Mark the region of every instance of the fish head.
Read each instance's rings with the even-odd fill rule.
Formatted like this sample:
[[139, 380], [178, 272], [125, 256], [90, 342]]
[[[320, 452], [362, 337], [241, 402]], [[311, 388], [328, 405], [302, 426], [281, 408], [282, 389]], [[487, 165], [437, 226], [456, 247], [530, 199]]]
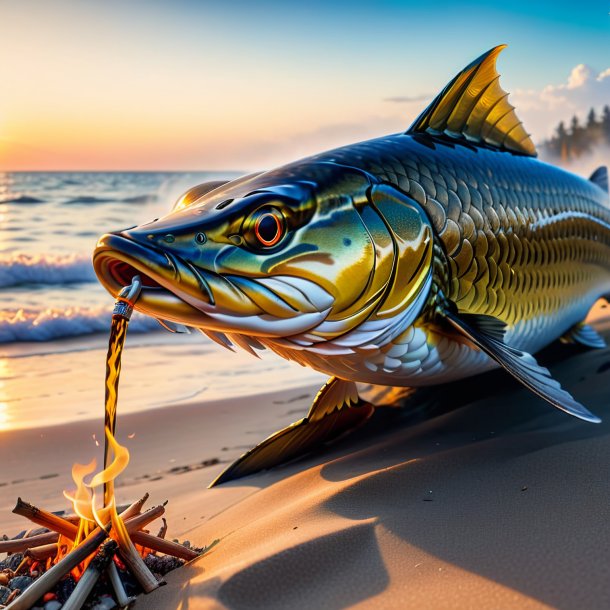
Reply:
[[[102, 235], [94, 252], [94, 268], [101, 283], [114, 296], [138, 274], [144, 285], [134, 309], [153, 317], [207, 330], [267, 338], [290, 337], [319, 330], [319, 341], [326, 341], [355, 327], [381, 306], [396, 270], [396, 237], [374, 205], [371, 178], [362, 172], [328, 163], [313, 163], [303, 167], [291, 167], [239, 179], [211, 188], [201, 184], [181, 197], [167, 216], [134, 228]], [[410, 219], [410, 244], [417, 250], [415, 242], [425, 240], [427, 222], [414, 209]]]

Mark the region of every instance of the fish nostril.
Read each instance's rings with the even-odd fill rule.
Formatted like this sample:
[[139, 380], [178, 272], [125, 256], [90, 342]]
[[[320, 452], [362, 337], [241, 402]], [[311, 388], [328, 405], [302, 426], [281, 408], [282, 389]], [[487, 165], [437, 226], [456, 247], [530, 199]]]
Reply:
[[199, 234], [198, 232], [195, 238], [198, 244], [205, 244], [207, 240], [207, 238], [205, 234], [201, 232]]
[[163, 240], [167, 243], [172, 243], [176, 240], [175, 239], [174, 235], [170, 234], [166, 234], [163, 238]]

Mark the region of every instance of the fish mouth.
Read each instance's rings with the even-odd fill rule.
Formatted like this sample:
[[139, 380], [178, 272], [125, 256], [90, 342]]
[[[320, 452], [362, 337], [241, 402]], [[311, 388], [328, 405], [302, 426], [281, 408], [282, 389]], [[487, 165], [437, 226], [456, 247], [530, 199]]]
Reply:
[[133, 308], [152, 317], [206, 330], [249, 334], [261, 337], [284, 337], [304, 332], [319, 324], [327, 316], [331, 302], [330, 296], [312, 282], [299, 278], [249, 278], [232, 275], [225, 276], [196, 266], [177, 255], [137, 241], [124, 233], [109, 233], [100, 238], [93, 255], [94, 270], [101, 283], [115, 298], [122, 288], [131, 283], [134, 276], [140, 275], [143, 290]]
[[186, 301], [179, 286], [197, 284], [200, 289], [196, 299], [202, 304], [213, 305], [213, 298], [202, 277], [195, 277], [193, 270], [186, 262], [153, 247], [146, 247], [124, 234], [112, 233], [101, 236], [93, 255], [93, 267], [99, 280], [106, 290], [116, 297], [123, 287], [130, 284], [134, 275], [139, 275], [142, 282], [142, 291], [134, 309], [150, 316], [188, 325], [198, 326], [205, 321], [205, 314], [192, 303]]

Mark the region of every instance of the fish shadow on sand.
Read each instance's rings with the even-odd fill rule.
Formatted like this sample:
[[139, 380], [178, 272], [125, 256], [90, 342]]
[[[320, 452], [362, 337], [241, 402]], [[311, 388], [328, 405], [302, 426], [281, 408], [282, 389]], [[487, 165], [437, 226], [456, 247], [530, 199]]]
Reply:
[[[218, 590], [218, 599], [228, 608], [253, 610], [259, 608], [274, 610], [283, 610], [287, 608], [302, 607], [303, 600], [307, 600], [308, 607], [338, 610], [350, 607], [381, 592], [388, 586], [389, 578], [377, 546], [373, 522], [364, 522], [343, 530], [319, 536], [310, 541], [286, 548], [231, 575]], [[327, 593], [334, 589], [343, 593], [335, 597]], [[351, 586], [346, 590], [344, 586], [347, 581]], [[341, 549], [341, 556], [337, 555], [337, 549]], [[316, 584], [325, 582], [323, 587]]]
[[[379, 409], [368, 426], [308, 458], [229, 484], [260, 488], [225, 513], [225, 524], [217, 532], [222, 542], [211, 553], [225, 553], [232, 544], [239, 556], [225, 567], [219, 554], [212, 563], [204, 557], [169, 578], [171, 586], [154, 593], [168, 607], [187, 608], [208, 599], [233, 609], [306, 607], [322, 607], [337, 610], [383, 596], [385, 590], [398, 587], [405, 607], [435, 607], [429, 600], [421, 605], [421, 588], [443, 576], [442, 591], [447, 600], [465, 594], [476, 605], [470, 588], [474, 577], [482, 600], [495, 599], [497, 585], [509, 593], [497, 607], [505, 607], [509, 595], [527, 596], [533, 604], [542, 602], [559, 608], [610, 606], [605, 586], [610, 556], [608, 485], [610, 480], [609, 409], [604, 388], [610, 384], [610, 349], [585, 353], [573, 348], [555, 347], [538, 357], [575, 396], [605, 419], [601, 426], [582, 422], [551, 408], [500, 371], [451, 384], [412, 392], [402, 409]], [[258, 514], [257, 523], [233, 530], [232, 513], [240, 524], [247, 514]], [[191, 579], [194, 569], [210, 570], [208, 577]], [[325, 520], [327, 529], [318, 531], [312, 513]], [[268, 555], [264, 549], [277, 539], [281, 542]], [[294, 528], [283, 525], [287, 513]]]
[[[555, 346], [538, 356], [565, 388], [604, 419], [601, 425], [588, 424], [553, 409], [499, 371], [410, 395], [405, 411], [380, 411], [375, 427], [393, 431], [366, 438], [364, 429], [354, 451], [346, 451], [322, 467], [321, 474], [325, 480], [344, 483], [343, 493], [331, 495], [323, 508], [353, 520], [375, 519], [385, 531], [432, 557], [556, 607], [601, 607], [610, 607], [610, 592], [606, 586], [610, 561], [610, 537], [608, 499], [610, 475], [610, 402], [607, 389], [610, 385], [610, 349], [582, 353], [575, 349]], [[408, 406], [414, 400], [415, 416]]]
[[[151, 596], [156, 607], [173, 608], [185, 610], [194, 604], [198, 607], [207, 600], [219, 600], [226, 608], [249, 610], [264, 608], [270, 610], [282, 610], [293, 607], [302, 607], [303, 600], [307, 600], [308, 607], [338, 610], [349, 607], [382, 591], [388, 586], [389, 578], [376, 545], [374, 524], [366, 521], [342, 531], [319, 536], [308, 542], [285, 548], [260, 561], [238, 569], [224, 580], [217, 577], [204, 578], [207, 553], [200, 559], [165, 576], [170, 586], [160, 588]], [[352, 583], [347, 594], [343, 594], [334, 599], [328, 595], [328, 582], [336, 583], [338, 591], [345, 582]], [[336, 552], [337, 547], [345, 554], [338, 558]], [[317, 586], [321, 581], [326, 583], [324, 587]], [[215, 552], [224, 553], [221, 547]]]

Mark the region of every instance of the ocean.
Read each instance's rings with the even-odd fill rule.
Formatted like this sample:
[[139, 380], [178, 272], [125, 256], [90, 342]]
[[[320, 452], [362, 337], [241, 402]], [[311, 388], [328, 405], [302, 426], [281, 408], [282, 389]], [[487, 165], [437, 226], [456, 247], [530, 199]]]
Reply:
[[[132, 226], [165, 214], [181, 193], [191, 186], [207, 180], [233, 176], [219, 173], [10, 173], [0, 174], [0, 301], [2, 305], [0, 317], [0, 343], [47, 341], [105, 331], [108, 323], [107, 313], [112, 304], [110, 297], [97, 281], [91, 263], [91, 255], [98, 237], [105, 232]], [[154, 320], [135, 315], [131, 329], [132, 333], [156, 329], [157, 324]]]
[[[105, 232], [130, 227], [165, 214], [185, 190], [204, 181], [238, 176], [228, 172], [95, 172], [0, 173], [0, 430], [59, 423], [69, 419], [99, 417], [103, 396], [103, 361], [114, 300], [98, 283], [91, 264], [91, 255], [98, 237]], [[322, 376], [268, 354], [260, 361], [244, 353], [227, 353], [198, 333], [186, 337], [169, 334], [153, 319], [135, 312], [131, 322], [124, 362], [133, 366], [121, 384], [121, 409], [128, 412], [195, 398], [216, 398], [267, 391], [272, 378], [274, 388], [301, 386], [323, 380]]]

